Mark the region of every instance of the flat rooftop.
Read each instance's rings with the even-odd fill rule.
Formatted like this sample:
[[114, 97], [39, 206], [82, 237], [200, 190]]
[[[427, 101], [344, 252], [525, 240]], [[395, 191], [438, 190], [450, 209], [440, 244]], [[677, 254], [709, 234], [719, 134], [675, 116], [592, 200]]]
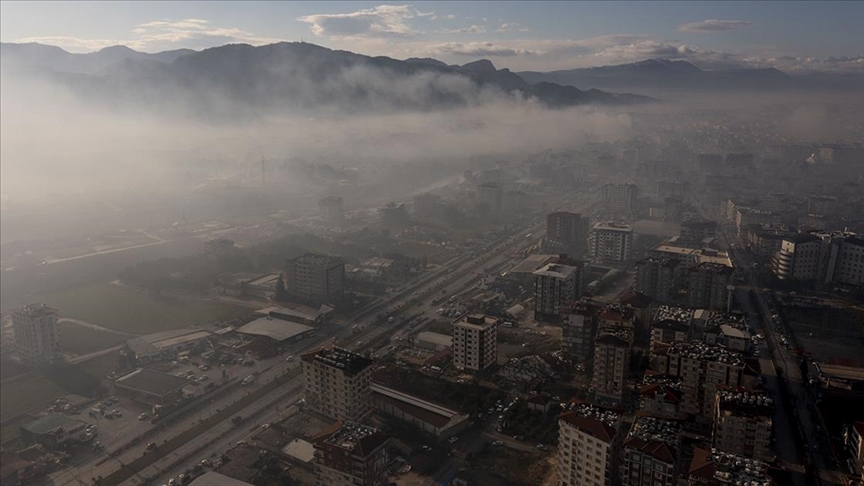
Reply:
[[495, 325], [497, 321], [495, 318], [482, 315], [484, 314], [468, 313], [462, 316], [455, 321], [454, 320], [454, 325], [479, 330], [486, 329]]
[[719, 345], [714, 345], [702, 342], [693, 342], [680, 342], [672, 343], [668, 349], [666, 354], [673, 355], [681, 355], [693, 359], [721, 362], [735, 366], [745, 366], [745, 361], [742, 355]]
[[306, 333], [315, 329], [313, 327], [298, 323], [269, 317], [262, 317], [246, 324], [235, 331], [241, 334], [263, 336], [270, 338], [278, 342], [284, 341]]
[[450, 347], [452, 344], [452, 336], [447, 335], [439, 333], [428, 331], [424, 331], [417, 334], [415, 340], [429, 343], [434, 344], [438, 346]]
[[718, 394], [720, 409], [735, 414], [758, 415], [766, 415], [770, 417], [773, 406], [773, 400], [764, 393], [756, 391], [744, 390], [720, 390]]
[[131, 339], [126, 342], [127, 346], [134, 352], [139, 355], [155, 354], [161, 352], [162, 349], [176, 346], [208, 337], [211, 333], [205, 330], [185, 328], [154, 333], [138, 337]]
[[16, 310], [15, 312], [24, 314], [31, 318], [35, 318], [47, 316], [56, 315], [58, 310], [51, 308], [44, 304], [38, 303], [25, 305], [21, 308]]
[[139, 369], [116, 380], [115, 385], [151, 394], [163, 396], [182, 388], [188, 384], [189, 380], [169, 374], [147, 369]]
[[86, 423], [68, 416], [59, 414], [51, 414], [21, 426], [21, 428], [37, 435], [44, 435], [57, 428], [61, 427], [67, 430], [73, 430], [87, 425]]
[[358, 450], [363, 455], [367, 454], [386, 440], [382, 433], [378, 429], [357, 423], [345, 422], [334, 432], [325, 437], [322, 442], [345, 450], [352, 451]]
[[540, 276], [564, 279], [568, 278], [579, 270], [574, 266], [555, 264], [548, 264], [540, 269], [533, 272], [533, 276]]
[[776, 483], [768, 475], [768, 465], [762, 462], [729, 453], [713, 452], [695, 447], [689, 470], [689, 476], [713, 480], [721, 484], [756, 486], [770, 486]]
[[532, 273], [541, 268], [558, 257], [558, 255], [550, 254], [533, 254], [535, 255], [530, 255], [506, 273]]
[[329, 366], [338, 368], [349, 374], [358, 373], [369, 367], [373, 362], [372, 360], [354, 352], [346, 349], [335, 346], [331, 348], [323, 348], [303, 355], [302, 359], [307, 362], [317, 362]]

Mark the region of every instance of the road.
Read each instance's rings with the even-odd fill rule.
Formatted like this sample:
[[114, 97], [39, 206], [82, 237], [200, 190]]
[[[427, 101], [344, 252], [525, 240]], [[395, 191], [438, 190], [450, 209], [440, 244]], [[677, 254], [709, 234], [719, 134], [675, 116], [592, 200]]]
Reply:
[[[455, 258], [439, 269], [423, 277], [386, 302], [368, 309], [357, 316], [354, 322], [364, 328], [358, 335], [348, 325], [326, 337], [321, 337], [312, 342], [301, 343], [295, 349], [289, 350], [289, 354], [298, 354], [318, 347], [329, 342], [346, 341], [345, 347], [362, 353], [388, 345], [387, 337], [397, 332], [407, 324], [407, 320], [395, 318], [402, 315], [432, 314], [437, 306], [431, 302], [445, 293], [452, 293], [471, 286], [479, 270], [506, 264], [513, 249], [525, 245], [527, 236], [540, 237], [546, 218], [538, 218], [525, 229], [504, 235], [480, 248]], [[226, 420], [190, 441], [178, 450], [135, 473], [122, 484], [138, 485], [159, 477], [168, 478], [190, 467], [203, 453], [220, 451], [237, 440], [251, 436], [252, 431], [244, 427], [237, 427]], [[99, 476], [107, 478], [113, 472], [141, 457], [147, 440], [110, 457], [104, 453], [78, 467], [77, 471], [87, 471], [87, 474], [75, 474], [68, 470], [52, 475], [49, 485], [90, 484], [91, 478]], [[247, 389], [239, 388], [213, 400], [202, 412], [188, 416], [158, 432], [154, 441], [160, 442], [176, 436], [195, 425], [203, 413], [205, 417], [233, 404]], [[237, 412], [237, 415], [269, 420], [277, 417], [276, 403], [269, 399], [284, 390], [298, 390], [303, 381], [297, 375], [267, 397]], [[260, 366], [271, 366], [262, 371], [259, 382], [273, 380], [284, 364], [283, 357], [277, 357], [282, 363], [259, 363]], [[586, 206], [589, 195], [568, 198], [558, 209], [576, 209]], [[377, 323], [381, 314], [394, 317], [394, 322]], [[300, 395], [291, 392], [282, 403], [293, 403]]]
[[[766, 355], [762, 358], [763, 374], [768, 364], [774, 372], [771, 376], [766, 376], [766, 387], [773, 395], [777, 404], [788, 404], [793, 416], [788, 416], [787, 408], [783, 405], [775, 407], [774, 429], [779, 457], [791, 468], [798, 464], [806, 464], [812, 469], [819, 484], [826, 485], [838, 485], [845, 484], [844, 476], [837, 469], [837, 462], [830, 439], [821, 430], [822, 425], [815, 423], [815, 419], [821, 421], [813, 393], [802, 377], [798, 361], [791, 346], [783, 345], [783, 335], [791, 336], [792, 334], [775, 310], [771, 291], [755, 290], [755, 277], [751, 272], [747, 272], [749, 286], [736, 287], [736, 298], [754, 323], [759, 323], [759, 328], [765, 337]], [[738, 268], [750, 269], [753, 261], [745, 251], [730, 251], [730, 255]], [[752, 287], [757, 301], [755, 307], [749, 293]], [[804, 451], [798, 451], [795, 445], [800, 438]]]

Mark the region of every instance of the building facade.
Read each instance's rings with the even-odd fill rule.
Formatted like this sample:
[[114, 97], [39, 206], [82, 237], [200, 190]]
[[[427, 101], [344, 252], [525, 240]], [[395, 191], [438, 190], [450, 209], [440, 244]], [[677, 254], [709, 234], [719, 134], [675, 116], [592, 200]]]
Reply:
[[632, 259], [633, 243], [634, 236], [632, 228], [628, 225], [605, 223], [598, 223], [593, 226], [589, 240], [589, 248], [592, 259], [601, 263], [612, 265], [624, 265]]
[[579, 363], [585, 363], [592, 359], [594, 346], [593, 341], [596, 329], [596, 321], [597, 309], [588, 302], [580, 302], [572, 309], [563, 323], [562, 334], [562, 352], [573, 361]]
[[556, 321], [582, 297], [583, 267], [557, 264], [548, 264], [533, 273], [534, 281], [535, 313], [535, 319], [546, 321]]
[[729, 301], [729, 285], [733, 283], [732, 276], [733, 268], [722, 264], [705, 262], [688, 269], [687, 306], [694, 308], [717, 309], [726, 309]]
[[372, 408], [371, 391], [372, 360], [343, 348], [334, 347], [313, 351], [302, 356], [301, 363], [306, 403], [307, 407], [333, 419], [357, 421], [363, 418]]
[[12, 316], [13, 334], [16, 353], [23, 362], [30, 365], [52, 364], [61, 357], [59, 337], [57, 331], [57, 324], [58, 318], [57, 311], [43, 304], [30, 304], [13, 311]]
[[572, 258], [581, 258], [587, 250], [588, 226], [588, 220], [578, 213], [561, 211], [548, 214], [546, 218], [546, 236], [543, 243], [543, 252], [565, 254]]
[[775, 253], [772, 263], [774, 274], [782, 280], [812, 281], [821, 284], [840, 284], [854, 286], [864, 286], [864, 239], [859, 238], [856, 234], [847, 232], [827, 232], [816, 231], [784, 237], [779, 252]]
[[629, 214], [635, 213], [638, 208], [638, 200], [640, 195], [640, 191], [639, 187], [631, 183], [620, 184], [616, 183], [607, 183], [602, 186], [602, 205], [604, 210], [611, 212]]
[[484, 316], [480, 314], [465, 314], [453, 323], [452, 355], [454, 366], [460, 370], [483, 371], [497, 363], [497, 322], [495, 318]]
[[705, 422], [713, 420], [715, 397], [719, 387], [740, 387], [751, 389], [757, 384], [758, 374], [747, 365], [744, 356], [721, 346], [698, 342], [677, 342], [667, 346], [659, 346], [651, 352], [651, 369], [662, 374], [680, 378], [682, 397], [681, 411], [686, 414], [695, 416]]
[[313, 439], [315, 470], [318, 484], [330, 486], [382, 486], [387, 484], [387, 474], [391, 459], [388, 448], [389, 438], [375, 428], [350, 422], [339, 422]]
[[676, 295], [678, 284], [678, 273], [679, 261], [676, 259], [660, 257], [647, 257], [636, 262], [636, 283], [635, 290], [640, 293], [649, 297], [659, 302], [671, 302]]
[[715, 449], [762, 461], [767, 461], [771, 459], [772, 418], [773, 400], [761, 392], [742, 390], [728, 390], [722, 389], [716, 393], [712, 438], [712, 444]]
[[337, 222], [343, 220], [343, 198], [336, 196], [329, 196], [318, 200], [319, 213], [322, 218], [328, 221]]
[[601, 329], [594, 344], [593, 374], [591, 385], [596, 396], [602, 398], [619, 402], [623, 397], [630, 361], [630, 355], [632, 344], [632, 332], [629, 340], [624, 331], [611, 331], [605, 332]]
[[618, 444], [616, 440], [619, 417], [616, 413], [600, 409], [587, 404], [579, 404], [574, 410], [563, 413], [559, 419], [558, 472], [558, 486], [607, 486], [617, 465]]
[[344, 292], [345, 272], [345, 265], [344, 260], [338, 257], [308, 253], [304, 255], [287, 261], [282, 274], [285, 288], [288, 293], [302, 298], [320, 302], [341, 298]]
[[673, 486], [677, 485], [678, 467], [678, 455], [681, 427], [678, 422], [652, 417], [642, 416], [636, 418], [631, 429], [623, 443], [623, 458], [621, 470], [621, 484], [625, 486]]

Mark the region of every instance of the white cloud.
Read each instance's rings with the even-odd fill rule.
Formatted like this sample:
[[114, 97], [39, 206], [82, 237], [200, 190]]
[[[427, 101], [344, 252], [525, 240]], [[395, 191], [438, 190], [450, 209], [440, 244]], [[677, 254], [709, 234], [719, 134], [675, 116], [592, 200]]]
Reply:
[[136, 50], [148, 52], [179, 48], [199, 49], [233, 43], [244, 43], [254, 45], [263, 45], [278, 42], [283, 39], [262, 37], [238, 28], [222, 27], [211, 25], [209, 21], [201, 19], [184, 19], [176, 21], [154, 21], [139, 25], [129, 33], [133, 35], [127, 39], [90, 39], [62, 36], [29, 37], [15, 40], [18, 42], [35, 42], [58, 46], [73, 52], [88, 52], [116, 45], [124, 45]]
[[695, 33], [710, 33], [731, 31], [740, 29], [740, 28], [752, 25], [752, 22], [739, 20], [722, 20], [710, 19], [705, 21], [686, 23], [678, 26], [678, 32]]
[[520, 24], [516, 22], [511, 22], [507, 23], [502, 23], [500, 27], [496, 29], [496, 33], [497, 32], [517, 31], [522, 32], [528, 32], [531, 30], [524, 27]]
[[296, 20], [310, 24], [310, 29], [316, 36], [348, 37], [404, 37], [413, 36], [420, 33], [409, 25], [410, 20], [421, 17], [433, 17], [434, 13], [423, 13], [408, 5], [380, 5], [373, 8], [342, 14], [318, 14], [301, 17]]
[[528, 49], [509, 47], [491, 42], [474, 42], [470, 43], [446, 43], [430, 47], [432, 54], [446, 54], [459, 56], [480, 57], [509, 57], [535, 55], [541, 53], [538, 51], [533, 51]]
[[442, 29], [435, 31], [435, 33], [448, 34], [482, 34], [486, 33], [486, 27], [481, 25], [475, 25], [477, 24], [467, 27], [451, 29]]

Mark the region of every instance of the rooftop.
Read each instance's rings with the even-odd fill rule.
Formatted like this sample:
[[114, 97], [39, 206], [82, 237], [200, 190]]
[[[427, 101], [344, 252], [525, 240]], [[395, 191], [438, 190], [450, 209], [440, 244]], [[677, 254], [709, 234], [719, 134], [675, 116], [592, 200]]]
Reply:
[[149, 334], [131, 339], [126, 342], [127, 346], [134, 352], [139, 355], [155, 354], [166, 348], [205, 338], [211, 334], [207, 330], [188, 329], [178, 329]]
[[86, 423], [68, 416], [59, 414], [51, 414], [22, 426], [22, 428], [34, 434], [43, 435], [61, 427], [66, 430], [73, 430], [87, 425]]
[[540, 269], [533, 272], [533, 275], [558, 278], [563, 279], [569, 278], [574, 272], [578, 271], [578, 267], [556, 264], [548, 264]]
[[452, 344], [452, 336], [447, 335], [439, 333], [428, 331], [424, 331], [417, 334], [416, 341], [420, 341], [429, 343], [434, 344], [438, 346], [450, 347]]
[[612, 442], [616, 433], [616, 426], [621, 415], [616, 412], [597, 407], [587, 403], [577, 403], [573, 410], [565, 412], [560, 415], [559, 420], [567, 423], [597, 438], [609, 443]]
[[757, 391], [751, 391], [750, 390], [724, 390], [718, 391], [717, 395], [721, 411], [728, 411], [733, 414], [750, 415], [767, 415], [770, 417], [773, 406], [773, 400], [764, 393]]
[[306, 354], [302, 356], [303, 360], [309, 362], [316, 362], [341, 369], [348, 374], [354, 374], [364, 370], [373, 364], [372, 360], [345, 348], [335, 347], [320, 349]]
[[338, 422], [329, 430], [324, 432], [316, 441], [358, 454], [362, 456], [366, 456], [386, 441], [387, 437], [377, 429], [369, 426], [351, 422]]
[[251, 483], [241, 481], [213, 471], [208, 471], [202, 475], [199, 476], [189, 483], [190, 486], [252, 486]]
[[376, 399], [387, 401], [404, 412], [414, 417], [416, 417], [439, 428], [444, 427], [454, 421], [462, 421], [459, 419], [468, 419], [467, 415], [461, 413], [443, 406], [380, 384], [373, 382], [371, 386], [372, 393], [377, 395]]
[[256, 319], [244, 325], [235, 331], [241, 334], [264, 336], [270, 338], [278, 342], [281, 342], [313, 330], [314, 328], [303, 324], [279, 319], [275, 319], [268, 316]]
[[182, 388], [188, 384], [189, 380], [169, 374], [147, 369], [139, 369], [120, 378], [115, 381], [115, 386], [120, 386], [157, 395], [165, 395]]
[[559, 256], [555, 254], [534, 254], [529, 256], [509, 271], [508, 273], [532, 273], [541, 268]]
[[599, 316], [601, 320], [628, 321], [634, 317], [634, 312], [631, 308], [619, 305], [611, 304], [605, 307], [601, 312]]
[[625, 441], [625, 448], [634, 449], [669, 464], [674, 463], [676, 458], [675, 448], [677, 448], [681, 426], [678, 422], [645, 416], [636, 418], [632, 427]]
[[486, 329], [495, 325], [497, 321], [494, 317], [489, 317], [482, 314], [472, 313], [466, 313], [456, 320], [453, 324], [460, 326], [479, 330]]
[[631, 226], [626, 224], [612, 223], [606, 222], [608, 223], [597, 223], [593, 226], [593, 230], [607, 231], [626, 232], [632, 232], [633, 230]]
[[702, 271], [714, 273], [725, 274], [730, 274], [733, 272], [733, 268], [723, 263], [709, 262], [702, 262], [690, 269], [690, 271]]
[[17, 312], [26, 314], [29, 317], [34, 318], [55, 315], [57, 314], [57, 310], [51, 308], [44, 304], [38, 303], [28, 304], [17, 310]]
[[671, 344], [667, 351], [667, 355], [679, 355], [694, 359], [706, 361], [715, 361], [736, 366], [744, 367], [745, 363], [744, 357], [740, 354], [720, 345], [714, 345], [702, 342], [694, 342], [676, 342]]
[[671, 320], [683, 323], [687, 323], [690, 321], [693, 314], [693, 310], [672, 306], [662, 305], [657, 308], [653, 318], [654, 321]]
[[770, 486], [775, 484], [768, 474], [768, 465], [762, 462], [729, 453], [710, 451], [695, 447], [689, 470], [690, 477], [702, 478], [716, 481], [720, 484], [756, 486]]

